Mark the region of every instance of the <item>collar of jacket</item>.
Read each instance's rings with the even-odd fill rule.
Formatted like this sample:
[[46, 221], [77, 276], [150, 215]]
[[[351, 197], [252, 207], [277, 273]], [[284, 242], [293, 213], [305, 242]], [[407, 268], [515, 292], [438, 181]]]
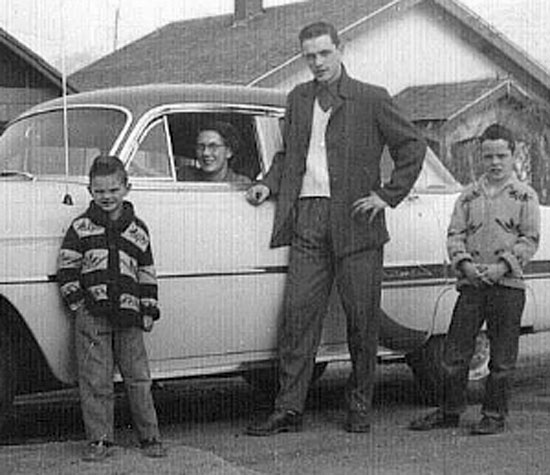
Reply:
[[115, 221], [110, 220], [108, 214], [106, 213], [92, 201], [86, 213], [91, 220], [96, 224], [120, 232], [127, 228], [133, 220], [135, 216], [134, 209], [132, 203], [125, 201], [123, 202], [122, 213], [120, 217]]
[[[521, 182], [520, 181], [514, 172], [506, 181], [502, 183], [497, 187], [493, 187], [494, 192], [493, 196], [500, 194], [504, 190], [509, 187], [513, 187]], [[492, 188], [489, 182], [485, 173], [478, 179], [476, 183], [477, 187], [481, 190], [487, 195], [489, 196], [488, 189]]]
[[[340, 77], [338, 80], [339, 83], [337, 88], [338, 94], [336, 99], [341, 99], [345, 100], [354, 96], [353, 80], [348, 75], [344, 65], [342, 65], [342, 72]], [[302, 95], [314, 100], [316, 93], [317, 84], [315, 80], [313, 80], [307, 83], [306, 82], [306, 87], [302, 89]]]

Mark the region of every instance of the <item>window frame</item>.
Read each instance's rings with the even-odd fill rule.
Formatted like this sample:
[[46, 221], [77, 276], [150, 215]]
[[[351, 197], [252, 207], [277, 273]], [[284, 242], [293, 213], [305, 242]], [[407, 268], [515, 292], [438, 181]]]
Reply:
[[142, 143], [147, 139], [149, 133], [159, 125], [162, 127], [163, 136], [165, 141], [166, 149], [168, 153], [168, 161], [169, 175], [163, 176], [138, 176], [129, 174], [129, 178], [132, 180], [141, 180], [166, 181], [170, 182], [174, 181], [175, 174], [174, 163], [174, 157], [172, 143], [173, 145], [172, 139], [168, 125], [167, 115], [162, 115], [151, 121], [143, 131], [143, 133], [138, 137], [136, 145], [131, 158], [125, 165], [128, 171], [129, 171], [133, 161], [134, 161]]
[[169, 183], [178, 187], [192, 188], [193, 190], [226, 189], [234, 190], [244, 188], [239, 184], [222, 182], [212, 183], [188, 181], [177, 181], [173, 145], [173, 138], [170, 132], [169, 121], [169, 116], [176, 114], [236, 114], [250, 116], [254, 134], [252, 138], [256, 147], [258, 163], [261, 175], [265, 174], [271, 163], [273, 157], [266, 157], [266, 147], [256, 119], [259, 116], [270, 116], [275, 117], [279, 120], [284, 114], [284, 107], [264, 106], [241, 104], [212, 102], [204, 103], [193, 103], [179, 103], [162, 105], [151, 109], [141, 116], [130, 133], [122, 150], [120, 156], [127, 168], [131, 163], [147, 130], [160, 119], [164, 122], [166, 139], [169, 140], [168, 147], [171, 163], [171, 177], [162, 178], [154, 177], [132, 177], [132, 183], [147, 185]]

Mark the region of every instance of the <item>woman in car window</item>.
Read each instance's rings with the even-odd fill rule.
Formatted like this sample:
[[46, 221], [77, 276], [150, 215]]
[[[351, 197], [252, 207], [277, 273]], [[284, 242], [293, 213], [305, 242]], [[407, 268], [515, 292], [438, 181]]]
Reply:
[[189, 181], [227, 182], [238, 183], [250, 183], [251, 181], [247, 176], [239, 174], [232, 170], [230, 166], [230, 161], [239, 154], [240, 142], [237, 133], [232, 125], [226, 122], [216, 121], [205, 126], [199, 131], [196, 141], [196, 151], [197, 167], [183, 167], [178, 170], [178, 180]]

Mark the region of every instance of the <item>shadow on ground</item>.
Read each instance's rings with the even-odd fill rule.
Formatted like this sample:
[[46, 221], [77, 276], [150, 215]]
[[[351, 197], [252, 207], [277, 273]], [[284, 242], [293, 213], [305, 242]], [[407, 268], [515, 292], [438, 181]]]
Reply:
[[[174, 425], [198, 425], [211, 422], [243, 424], [253, 416], [270, 411], [272, 404], [272, 396], [254, 390], [239, 377], [228, 377], [166, 382], [155, 385], [153, 390], [161, 429]], [[16, 400], [13, 411], [0, 437], [0, 445], [39, 443], [54, 441], [83, 440], [85, 437], [76, 389], [67, 390], [20, 397]], [[398, 364], [389, 366], [379, 366], [375, 388], [374, 409], [384, 412], [393, 407], [423, 407], [423, 402], [406, 365]], [[344, 410], [343, 396], [348, 372], [348, 365], [335, 365], [329, 367], [322, 378], [310, 390], [306, 410], [318, 412]], [[527, 385], [544, 393], [547, 389], [546, 372], [531, 361], [517, 372], [514, 384], [514, 391], [521, 395]], [[115, 425], [122, 438], [131, 437], [131, 417], [122, 386], [119, 386], [116, 393]], [[513, 398], [522, 406], [535, 404], [536, 400]]]
[[[229, 377], [167, 382], [155, 385], [153, 390], [161, 427], [179, 423], [198, 424], [209, 422], [248, 419], [254, 413], [268, 411], [271, 407], [272, 396], [254, 390], [239, 377]], [[0, 438], [0, 444], [4, 445], [85, 439], [76, 389], [70, 389], [17, 398], [12, 412]], [[391, 368], [381, 367], [375, 390], [375, 407], [422, 404], [407, 368], [402, 364]], [[348, 370], [345, 365], [327, 369], [322, 379], [313, 386], [308, 397], [308, 411], [336, 410], [343, 406], [343, 396]], [[115, 422], [117, 429], [123, 432], [130, 428], [131, 420], [128, 404], [122, 386], [117, 388], [115, 410]]]

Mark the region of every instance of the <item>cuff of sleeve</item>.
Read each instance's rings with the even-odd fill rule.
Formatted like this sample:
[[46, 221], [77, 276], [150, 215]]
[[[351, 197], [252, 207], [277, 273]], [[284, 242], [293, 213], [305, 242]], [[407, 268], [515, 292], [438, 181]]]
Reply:
[[374, 193], [388, 205], [393, 208], [394, 208], [398, 205], [400, 201], [392, 200], [390, 197], [389, 193], [388, 193], [382, 188], [374, 190], [371, 191]]
[[512, 275], [519, 276], [522, 274], [522, 267], [519, 262], [517, 258], [512, 253], [508, 252], [504, 252], [499, 255], [499, 258], [505, 262], [511, 270]]
[[84, 299], [83, 299], [70, 304], [69, 305], [69, 309], [73, 312], [77, 312], [79, 309], [84, 307], [85, 301]]
[[453, 257], [452, 261], [452, 265], [453, 269], [457, 272], [461, 272], [460, 265], [465, 261], [473, 262], [472, 256], [468, 253], [460, 253]]
[[142, 303], [141, 306], [141, 311], [142, 315], [146, 315], [151, 317], [155, 321], [159, 320], [160, 316], [160, 311], [156, 305], [146, 304]]

